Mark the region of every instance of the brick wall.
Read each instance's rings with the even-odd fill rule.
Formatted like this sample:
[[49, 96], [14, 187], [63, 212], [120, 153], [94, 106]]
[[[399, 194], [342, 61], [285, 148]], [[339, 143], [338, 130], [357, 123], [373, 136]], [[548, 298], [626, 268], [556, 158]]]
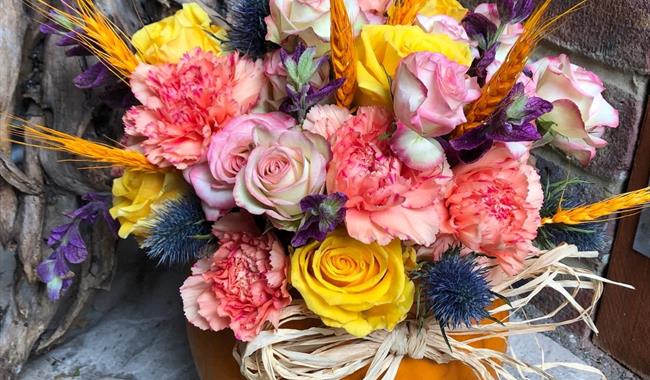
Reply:
[[[570, 57], [571, 62], [593, 71], [605, 82], [606, 88], [604, 96], [620, 113], [620, 126], [616, 129], [610, 129], [605, 136], [610, 145], [598, 151], [596, 158], [587, 167], [583, 167], [551, 148], [542, 148], [535, 152], [540, 170], [548, 170], [555, 178], [562, 179], [570, 175], [580, 177], [595, 184], [580, 195], [588, 202], [624, 190], [630, 170], [649, 87], [650, 71], [650, 0], [589, 0], [583, 8], [565, 18], [549, 37], [545, 39], [535, 53], [534, 58], [565, 53]], [[598, 262], [584, 263], [602, 273], [609, 257], [610, 244], [604, 249]], [[554, 0], [550, 13], [557, 14], [574, 4], [578, 0]], [[486, 1], [461, 0], [469, 8]], [[616, 225], [607, 225], [608, 236], [612, 237]]]

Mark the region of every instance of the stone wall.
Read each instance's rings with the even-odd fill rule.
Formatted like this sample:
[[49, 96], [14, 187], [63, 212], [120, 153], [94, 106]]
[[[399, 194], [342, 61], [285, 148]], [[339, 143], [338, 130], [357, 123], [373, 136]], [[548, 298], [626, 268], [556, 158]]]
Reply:
[[[542, 148], [536, 152], [539, 167], [552, 173], [554, 178], [563, 179], [569, 175], [580, 177], [594, 184], [580, 195], [587, 201], [595, 200], [624, 190], [631, 167], [649, 88], [650, 70], [650, 0], [589, 0], [581, 9], [563, 19], [535, 52], [534, 58], [550, 55], [567, 54], [572, 62], [596, 73], [605, 83], [606, 89], [604, 96], [620, 113], [620, 126], [616, 129], [610, 129], [605, 136], [610, 145], [598, 151], [596, 157], [587, 167], [583, 167], [551, 148]], [[578, 0], [554, 0], [549, 14], [557, 14], [575, 4]], [[588, 264], [600, 273], [604, 272], [609, 256], [610, 242], [601, 254], [600, 261]], [[469, 8], [485, 1], [461, 0]], [[615, 222], [606, 227], [610, 239], [615, 229]]]

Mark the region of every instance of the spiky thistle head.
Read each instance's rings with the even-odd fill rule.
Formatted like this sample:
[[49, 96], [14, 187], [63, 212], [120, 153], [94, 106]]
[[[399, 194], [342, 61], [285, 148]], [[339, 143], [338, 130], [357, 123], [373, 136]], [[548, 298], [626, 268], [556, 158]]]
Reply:
[[414, 276], [418, 281], [421, 299], [424, 305], [425, 314], [433, 317], [438, 321], [442, 328], [458, 328], [464, 325], [468, 327], [480, 320], [490, 317], [488, 310], [496, 295], [491, 291], [485, 276], [485, 269], [478, 266], [473, 255], [460, 255], [460, 247], [453, 247], [444, 254], [440, 261], [424, 263]]
[[275, 45], [266, 40], [267, 28], [264, 18], [270, 14], [269, 5], [268, 0], [234, 0], [229, 2], [228, 15], [227, 17], [230, 28], [228, 34], [228, 45], [234, 50], [253, 59], [260, 58]]
[[211, 225], [206, 220], [199, 200], [193, 196], [185, 196], [164, 203], [154, 211], [154, 216], [147, 222], [150, 234], [141, 245], [148, 257], [161, 265], [170, 266], [187, 264], [198, 258], [212, 246], [214, 240], [211, 233]]
[[[534, 244], [541, 249], [549, 250], [563, 243], [568, 243], [577, 246], [580, 251], [604, 251], [610, 242], [605, 233], [605, 223], [586, 223], [579, 225], [573, 225], [558, 223], [547, 223], [540, 226]], [[544, 194], [544, 202], [540, 212], [541, 218], [552, 218], [559, 208], [573, 208], [581, 206], [580, 202], [592, 192], [589, 188], [589, 182], [576, 178], [569, 178], [551, 181], [553, 174], [546, 170], [540, 170]]]

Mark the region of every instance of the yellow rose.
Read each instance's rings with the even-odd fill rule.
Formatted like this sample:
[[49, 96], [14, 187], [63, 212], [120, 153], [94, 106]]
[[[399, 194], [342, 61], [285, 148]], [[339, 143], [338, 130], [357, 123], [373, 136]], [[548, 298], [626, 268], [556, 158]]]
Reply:
[[186, 191], [187, 185], [181, 176], [174, 172], [147, 173], [139, 171], [126, 170], [122, 176], [114, 180], [112, 189], [113, 199], [113, 207], [109, 210], [112, 217], [120, 222], [120, 228], [118, 234], [121, 238], [125, 238], [132, 234], [137, 237], [144, 237], [147, 233], [146, 221], [150, 216], [153, 208], [165, 201], [177, 198]]
[[428, 0], [418, 13], [425, 16], [446, 15], [451, 17], [455, 19], [460, 22], [467, 13], [467, 9], [462, 6], [457, 0]]
[[384, 247], [375, 243], [367, 245], [349, 237], [343, 228], [329, 234], [323, 242], [314, 242], [298, 249], [292, 254], [290, 282], [301, 294], [308, 308], [320, 317], [327, 326], [344, 328], [350, 334], [361, 337], [375, 330], [382, 329], [392, 330], [400, 321], [404, 320], [413, 303], [414, 295], [414, 285], [405, 272], [415, 260], [414, 248], [402, 248], [401, 242], [397, 238]]
[[132, 37], [132, 43], [139, 53], [141, 58], [148, 64], [177, 63], [184, 54], [198, 47], [203, 50], [212, 52], [218, 55], [223, 51], [219, 40], [225, 38], [225, 32], [223, 28], [210, 24], [210, 19], [206, 12], [196, 3], [183, 4], [183, 8], [173, 15], [146, 26], [137, 31]]
[[462, 41], [454, 41], [450, 36], [443, 34], [428, 34], [417, 26], [365, 25], [355, 43], [358, 88], [356, 100], [359, 105], [382, 105], [392, 109], [389, 76], [393, 77], [402, 58], [412, 53], [426, 51], [439, 53], [460, 64], [468, 66], [472, 63], [472, 56], [469, 44]]

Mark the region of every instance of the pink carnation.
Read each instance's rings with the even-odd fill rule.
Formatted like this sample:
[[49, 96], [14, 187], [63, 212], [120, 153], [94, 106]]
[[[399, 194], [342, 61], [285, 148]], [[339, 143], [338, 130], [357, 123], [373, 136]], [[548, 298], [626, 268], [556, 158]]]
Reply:
[[334, 105], [316, 105], [309, 110], [303, 123], [303, 129], [321, 136], [328, 140], [333, 136], [340, 126], [351, 117], [350, 111], [346, 108], [344, 108]]
[[257, 126], [265, 127], [271, 130], [285, 130], [295, 125], [295, 120], [290, 116], [280, 112], [274, 112], [263, 114], [251, 114], [239, 116], [232, 119], [218, 132], [213, 134], [207, 155], [208, 162], [192, 166], [184, 170], [184, 175], [188, 183], [192, 185], [197, 195], [201, 199], [203, 208], [207, 219], [213, 221], [235, 206], [233, 190], [237, 175], [247, 163], [253, 145], [253, 129]]
[[247, 232], [217, 232], [221, 245], [211, 257], [199, 260], [192, 268], [192, 274], [184, 283], [180, 289], [186, 317], [192, 324], [204, 330], [210, 329], [216, 331], [230, 327], [238, 340], [249, 341], [259, 334], [267, 320], [277, 327], [281, 310], [292, 302], [287, 289], [287, 268], [288, 262], [282, 246], [272, 234], [256, 236]]
[[496, 258], [496, 262], [509, 274], [516, 274], [522, 267], [523, 260], [532, 253], [537, 252], [531, 243], [536, 237], [540, 221], [540, 211], [543, 201], [543, 193], [538, 175], [534, 167], [526, 164], [527, 155], [517, 161], [504, 146], [496, 146], [475, 163], [460, 165], [454, 168], [454, 179], [446, 201], [449, 212], [449, 227], [454, 233], [457, 239], [470, 249]]
[[163, 167], [172, 165], [181, 170], [188, 166], [205, 160], [207, 150], [212, 134], [220, 129], [232, 117], [246, 113], [256, 104], [265, 81], [261, 61], [254, 62], [234, 54], [222, 57], [197, 49], [182, 58], [178, 64], [166, 64], [155, 66], [141, 64], [131, 76], [131, 84], [133, 92], [142, 105], [133, 107], [124, 115], [125, 130], [126, 134], [139, 139], [144, 152], [150, 162]]
[[441, 160], [439, 165], [426, 171], [417, 171], [406, 166], [391, 149], [388, 140], [383, 137], [390, 126], [392, 121], [387, 112], [380, 108], [372, 107], [362, 107], [355, 116], [344, 123], [337, 131], [333, 140], [333, 157], [327, 173], [327, 187], [329, 192], [344, 192], [348, 197], [346, 216], [346, 225], [350, 236], [365, 243], [377, 242], [383, 246], [395, 238], [409, 239], [418, 244], [429, 245], [435, 241], [441, 223], [446, 217], [442, 199], [451, 179], [451, 171], [445, 159]]

